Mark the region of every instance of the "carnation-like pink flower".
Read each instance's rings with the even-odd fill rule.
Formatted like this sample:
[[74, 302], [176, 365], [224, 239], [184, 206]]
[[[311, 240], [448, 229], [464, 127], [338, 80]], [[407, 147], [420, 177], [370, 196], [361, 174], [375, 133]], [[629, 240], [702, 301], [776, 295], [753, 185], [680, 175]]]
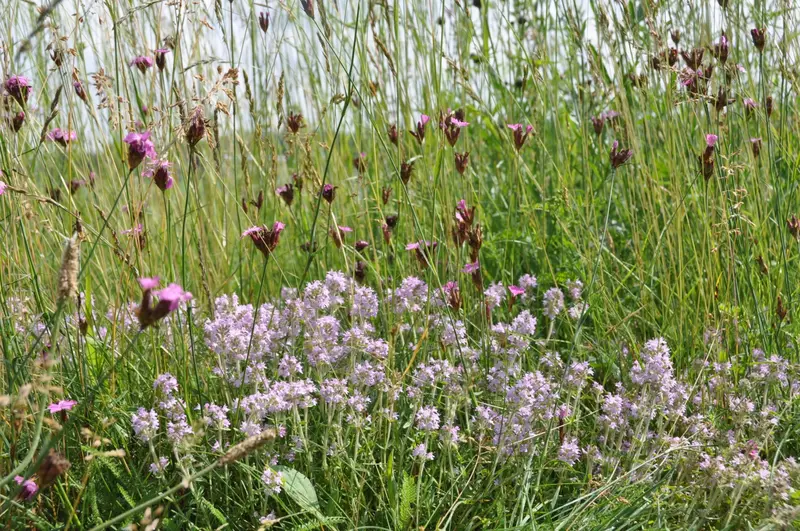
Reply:
[[49, 404], [48, 408], [51, 414], [64, 411], [69, 411], [78, 403], [73, 400], [61, 400], [61, 401]]

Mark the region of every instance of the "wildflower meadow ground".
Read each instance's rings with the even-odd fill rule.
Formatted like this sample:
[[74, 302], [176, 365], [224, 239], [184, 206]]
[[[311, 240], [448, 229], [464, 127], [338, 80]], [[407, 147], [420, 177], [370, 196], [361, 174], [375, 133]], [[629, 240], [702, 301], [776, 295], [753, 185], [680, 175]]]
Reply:
[[441, 2], [338, 0], [0, 0], [0, 451], [0, 526], [19, 530], [364, 529], [378, 530], [633, 529], [795, 529], [800, 527], [800, 332], [794, 317], [800, 310], [800, 124], [798, 120], [798, 8], [793, 1], [446, 0]]

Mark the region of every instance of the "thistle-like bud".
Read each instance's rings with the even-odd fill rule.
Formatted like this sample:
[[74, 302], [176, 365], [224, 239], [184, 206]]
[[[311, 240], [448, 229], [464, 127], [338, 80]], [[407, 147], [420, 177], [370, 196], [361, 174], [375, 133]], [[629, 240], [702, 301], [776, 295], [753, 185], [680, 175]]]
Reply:
[[388, 128], [388, 134], [390, 142], [396, 146], [398, 145], [399, 134], [397, 128], [396, 124], [391, 124]]

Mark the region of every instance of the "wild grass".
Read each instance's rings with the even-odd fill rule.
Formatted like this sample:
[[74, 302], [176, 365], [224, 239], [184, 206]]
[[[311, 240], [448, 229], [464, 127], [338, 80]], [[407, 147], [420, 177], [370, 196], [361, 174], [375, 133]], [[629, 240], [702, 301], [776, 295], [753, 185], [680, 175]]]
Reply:
[[[788, 529], [798, 525], [798, 329], [793, 317], [800, 302], [797, 102], [798, 10], [791, 1], [714, 3], [570, 1], [314, 2], [65, 0], [42, 4], [0, 0], [3, 92], [0, 132], [0, 339], [3, 351], [0, 422], [0, 519], [8, 529], [259, 529]], [[167, 161], [171, 187], [149, 158], [137, 165], [129, 132], [149, 132], [158, 159]], [[15, 75], [30, 79], [30, 94], [23, 94]]]

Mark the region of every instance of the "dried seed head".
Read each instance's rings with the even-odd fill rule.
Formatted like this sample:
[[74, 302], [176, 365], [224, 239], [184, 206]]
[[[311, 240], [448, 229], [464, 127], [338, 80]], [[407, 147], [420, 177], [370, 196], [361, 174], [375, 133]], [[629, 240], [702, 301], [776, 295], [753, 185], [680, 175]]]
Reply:
[[78, 278], [80, 251], [80, 242], [77, 234], [75, 234], [65, 242], [61, 265], [58, 277], [58, 286], [57, 297], [59, 301], [65, 301], [76, 296], [78, 291]]
[[277, 434], [274, 429], [266, 429], [259, 434], [251, 437], [240, 443], [232, 447], [219, 459], [219, 464], [224, 465], [229, 464], [237, 461], [251, 454], [259, 449], [267, 443], [275, 439]]

